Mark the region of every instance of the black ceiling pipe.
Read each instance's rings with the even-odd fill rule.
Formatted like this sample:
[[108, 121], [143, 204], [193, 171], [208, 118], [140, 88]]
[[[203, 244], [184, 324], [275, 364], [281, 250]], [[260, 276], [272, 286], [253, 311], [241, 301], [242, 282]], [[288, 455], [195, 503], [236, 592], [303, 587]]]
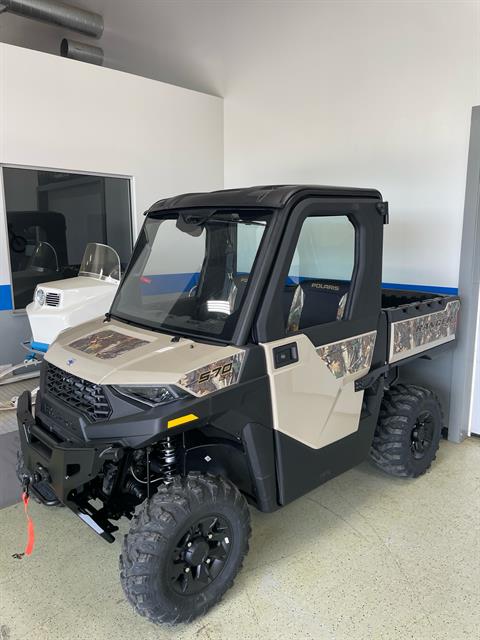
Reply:
[[100, 38], [103, 32], [104, 26], [103, 17], [98, 14], [54, 0], [0, 0], [0, 11], [5, 10], [14, 14], [63, 27], [83, 34], [91, 37]]

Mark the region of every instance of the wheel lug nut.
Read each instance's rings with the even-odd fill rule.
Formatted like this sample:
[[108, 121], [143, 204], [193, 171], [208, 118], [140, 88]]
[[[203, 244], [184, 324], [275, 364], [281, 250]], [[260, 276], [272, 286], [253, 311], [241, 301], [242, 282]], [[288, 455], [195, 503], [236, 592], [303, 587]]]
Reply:
[[184, 571], [186, 572], [184, 573], [188, 573], [190, 572], [190, 568], [188, 567], [186, 567]]
[[206, 561], [207, 565], [208, 564], [211, 562], [210, 558], [207, 558]]
[[207, 535], [208, 539], [212, 539], [213, 537], [213, 536], [211, 533]]
[[189, 549], [192, 545], [192, 543], [190, 542], [189, 543], [188, 541], [187, 546]]

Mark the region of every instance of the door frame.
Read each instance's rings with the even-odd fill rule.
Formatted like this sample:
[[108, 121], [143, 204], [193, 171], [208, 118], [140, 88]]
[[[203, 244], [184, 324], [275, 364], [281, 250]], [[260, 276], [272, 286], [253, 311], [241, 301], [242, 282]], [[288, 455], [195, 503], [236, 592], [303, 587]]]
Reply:
[[448, 437], [452, 442], [460, 442], [472, 433], [472, 423], [480, 424], [480, 371], [476, 364], [477, 354], [480, 344], [480, 320], [479, 316], [480, 288], [480, 106], [475, 106], [472, 110], [466, 186], [459, 277], [459, 293], [461, 300], [461, 308], [457, 344], [453, 356], [451, 396]]
[[375, 208], [380, 200], [367, 198], [363, 199], [349, 198], [336, 199], [318, 197], [305, 199], [294, 206], [288, 217], [256, 323], [256, 334], [259, 343], [267, 343], [289, 337], [294, 339], [295, 333], [287, 334], [283, 322], [282, 293], [303, 223], [307, 217], [347, 216], [355, 229], [355, 262], [344, 320], [332, 322], [304, 329], [297, 332], [306, 334], [316, 347], [369, 332], [377, 328], [381, 309], [381, 285], [383, 242], [383, 218]]

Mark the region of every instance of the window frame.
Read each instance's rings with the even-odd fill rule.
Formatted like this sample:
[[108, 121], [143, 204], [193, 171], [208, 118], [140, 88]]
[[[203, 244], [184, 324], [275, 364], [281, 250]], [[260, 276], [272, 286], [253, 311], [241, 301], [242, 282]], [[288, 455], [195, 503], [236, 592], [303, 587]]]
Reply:
[[9, 311], [15, 315], [26, 315], [26, 307], [15, 307], [15, 300], [13, 280], [13, 273], [11, 267], [10, 251], [8, 239], [8, 223], [5, 188], [4, 169], [13, 169], [82, 175], [87, 177], [110, 178], [116, 178], [128, 180], [129, 202], [130, 256], [132, 252], [138, 235], [138, 220], [136, 214], [136, 202], [135, 179], [133, 175], [111, 173], [74, 169], [62, 167], [55, 167], [35, 165], [29, 165], [6, 163], [0, 163], [0, 214], [3, 218], [3, 230], [4, 228], [3, 240], [0, 236], [0, 254], [5, 256], [3, 264], [0, 260], [0, 277], [3, 272], [6, 276], [7, 281], [0, 284], [4, 284], [10, 286], [11, 304], [9, 309], [0, 309]]
[[[300, 226], [296, 228], [297, 236], [297, 240], [293, 248], [292, 258], [287, 270], [286, 281], [290, 276], [290, 272], [305, 224], [312, 219], [343, 218], [347, 220], [350, 225], [353, 232], [353, 254], [352, 267], [350, 275], [344, 282], [349, 282], [348, 289], [345, 293], [347, 299], [343, 314], [341, 318], [304, 327], [296, 331], [288, 331], [288, 316], [285, 326], [285, 336], [292, 336], [300, 333], [304, 333], [306, 329], [347, 321], [350, 317], [350, 311], [351, 307], [350, 302], [352, 288], [355, 274], [358, 269], [358, 229], [355, 225], [355, 222], [348, 213], [340, 213], [336, 212], [332, 214], [317, 214], [315, 213], [307, 215], [301, 219]], [[340, 280], [340, 278], [322, 278], [319, 276], [303, 276], [299, 274], [298, 279], [297, 287], [303, 282], [311, 280], [312, 281], [321, 279], [330, 280]]]
[[289, 337], [307, 333], [318, 328], [336, 327], [340, 324], [344, 324], [351, 320], [352, 316], [352, 295], [359, 268], [359, 262], [358, 258], [359, 250], [359, 230], [355, 220], [351, 213], [344, 209], [330, 212], [307, 212], [296, 220], [294, 234], [296, 241], [291, 243], [290, 250], [291, 261], [288, 262], [286, 278], [288, 277], [288, 272], [295, 253], [303, 226], [308, 218], [320, 218], [341, 217], [346, 218], [352, 226], [354, 233], [354, 241], [353, 246], [354, 250], [353, 263], [353, 267], [348, 292], [347, 301], [344, 312], [343, 317], [340, 321], [336, 319], [329, 322], [321, 323], [302, 328], [294, 332], [289, 332], [287, 324], [285, 324], [283, 335], [282, 337]]
[[[260, 343], [293, 338], [299, 334], [306, 334], [314, 345], [318, 346], [340, 340], [372, 330], [377, 325], [380, 308], [381, 290], [381, 270], [382, 232], [375, 206], [378, 201], [372, 198], [336, 198], [313, 197], [302, 200], [286, 213], [286, 220], [281, 240], [257, 317], [255, 328], [255, 339]], [[355, 230], [355, 259], [347, 303], [343, 320], [330, 322], [299, 330], [298, 332], [287, 333], [284, 321], [282, 295], [286, 279], [304, 220], [309, 217], [324, 216], [347, 216]]]

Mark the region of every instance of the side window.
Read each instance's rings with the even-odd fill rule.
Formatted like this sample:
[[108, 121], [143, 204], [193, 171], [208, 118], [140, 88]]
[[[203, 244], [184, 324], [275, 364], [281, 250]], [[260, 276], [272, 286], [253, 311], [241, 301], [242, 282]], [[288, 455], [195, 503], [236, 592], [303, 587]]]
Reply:
[[236, 276], [249, 275], [253, 265], [265, 228], [265, 223], [256, 222], [252, 224], [239, 224], [237, 227], [237, 257]]
[[233, 279], [233, 286], [230, 297], [230, 304], [232, 309], [237, 309], [245, 294], [250, 275], [266, 226], [265, 222], [256, 221], [250, 224], [238, 224], [236, 228], [237, 237], [236, 258], [236, 267]]
[[343, 319], [355, 263], [355, 229], [347, 216], [321, 216], [307, 218], [303, 223], [289, 271], [285, 291], [285, 297], [288, 313], [286, 320], [286, 331], [289, 333], [310, 327]]

